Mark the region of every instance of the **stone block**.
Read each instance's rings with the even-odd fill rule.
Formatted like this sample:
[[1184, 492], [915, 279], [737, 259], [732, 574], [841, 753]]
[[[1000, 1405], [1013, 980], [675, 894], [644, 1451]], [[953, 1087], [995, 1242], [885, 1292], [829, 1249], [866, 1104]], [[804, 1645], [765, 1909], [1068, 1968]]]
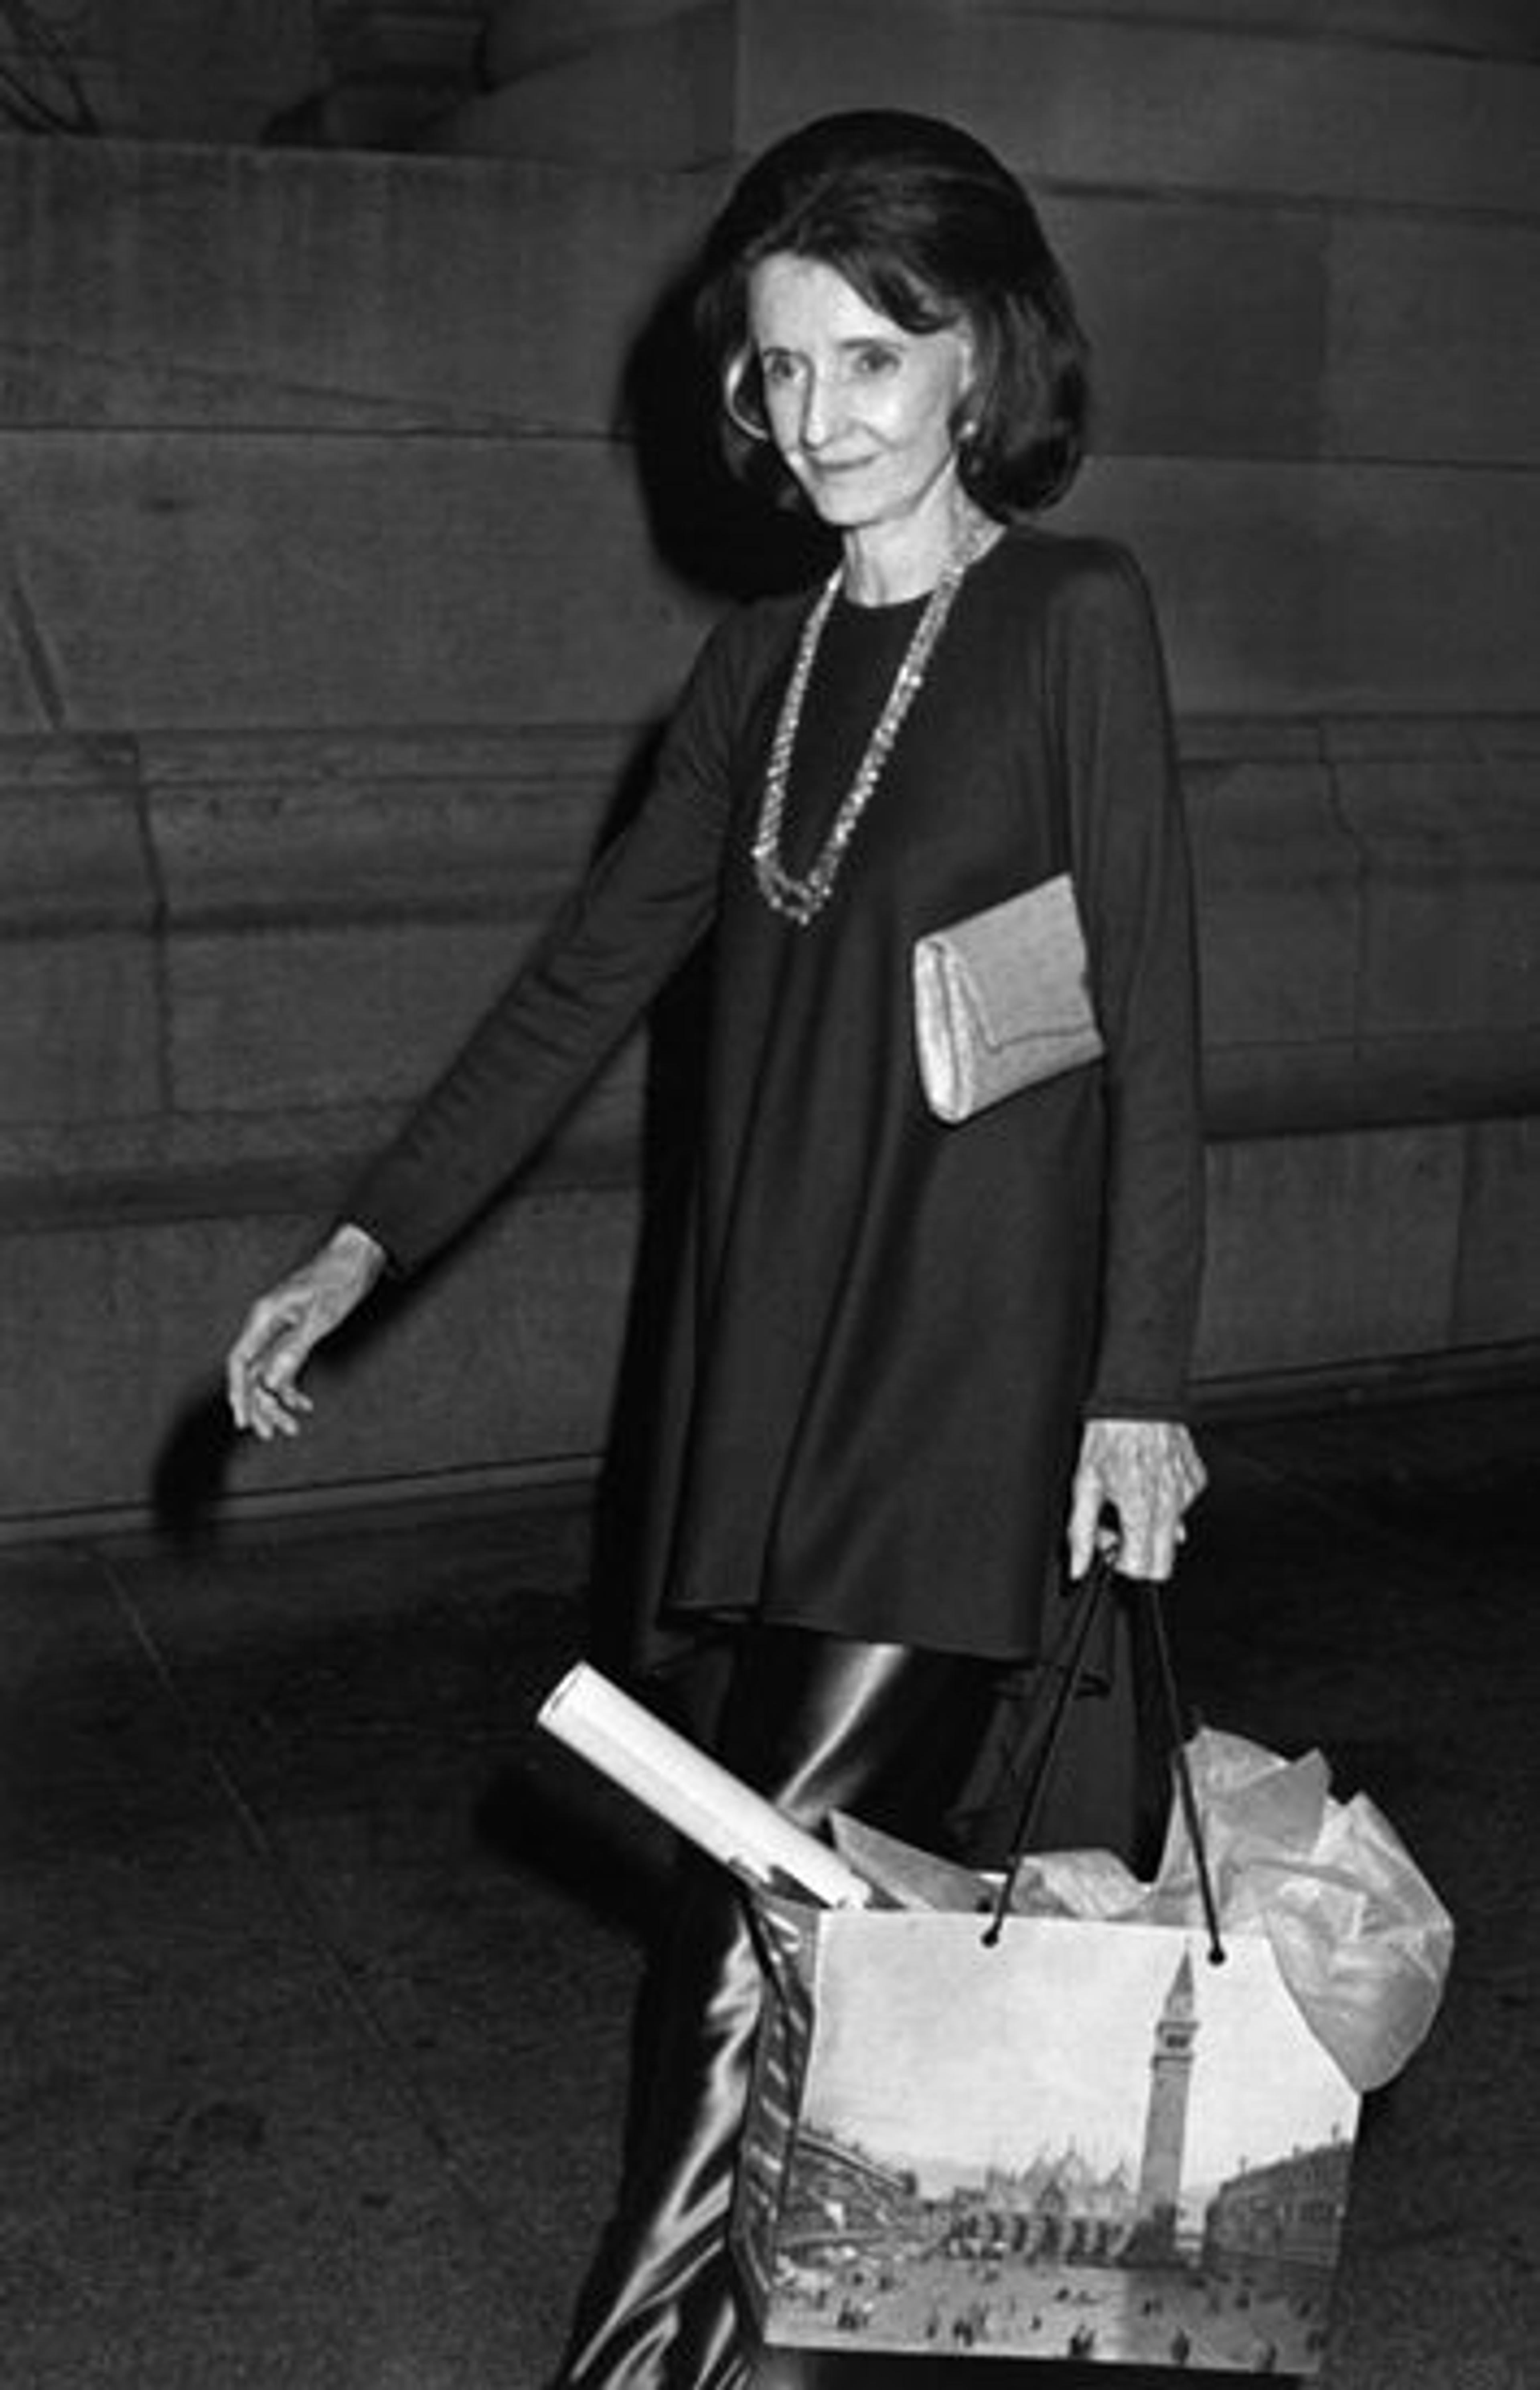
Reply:
[[1540, 236], [1525, 222], [1207, 201], [1154, 194], [1133, 199], [1047, 192], [1042, 200], [1045, 221], [1070, 270], [1094, 344], [1097, 448], [1113, 453], [1531, 466], [1540, 444], [1540, 327], [1529, 295], [1540, 282]]
[[159, 435], [39, 439], [0, 435], [11, 528], [55, 664], [65, 722], [83, 732], [144, 723], [182, 730], [372, 725], [636, 722], [673, 695], [703, 630], [704, 609], [658, 575], [628, 458], [584, 440], [504, 442]]
[[[1152, 577], [1170, 651], [1178, 706], [1191, 713], [1528, 712], [1534, 705], [1533, 618], [1536, 556], [1540, 554], [1540, 482], [1519, 471], [1104, 457], [1093, 464], [1053, 521], [1121, 537], [1136, 548]], [[1460, 602], [1430, 604], [1429, 592], [1457, 592]]]
[[1305, 456], [1321, 446], [1321, 389], [1327, 371], [1328, 219], [1314, 211], [1230, 204], [1223, 207], [1170, 197], [1049, 194], [1041, 200], [1045, 225], [1068, 270], [1093, 347], [1096, 447], [1106, 453], [1152, 456]]
[[1467, 1163], [1453, 1322], [1454, 1341], [1471, 1347], [1500, 1346], [1540, 1338], [1540, 1249], [1534, 1227], [1540, 1217], [1540, 1111], [1532, 1116], [1471, 1122], [1466, 1130]]
[[1334, 221], [1330, 238], [1328, 372], [1323, 395], [1323, 443], [1331, 454], [1532, 467], [1540, 452], [1540, 317], [1533, 295], [1540, 281], [1540, 231], [1532, 224], [1346, 213]]
[[1510, 726], [1512, 783], [1506, 783], [1478, 724], [1411, 717], [1283, 723], [1189, 721], [1183, 739], [1203, 970], [1207, 1117], [1218, 1137], [1468, 1117], [1540, 1109], [1540, 816], [1520, 726]]
[[0, 1120], [10, 1125], [142, 1113], [163, 1099], [156, 957], [150, 935], [159, 898], [144, 841], [131, 753], [121, 740], [93, 747], [67, 740], [0, 739]]
[[[168, 1069], [178, 1113], [192, 1116], [403, 1103], [424, 1089], [512, 971], [564, 893], [576, 883], [615, 803], [628, 739], [603, 727], [491, 733], [154, 739], [144, 754], [149, 828], [165, 899]], [[635, 1056], [586, 1106], [573, 1136], [588, 1153], [634, 1132]]]
[[144, 834], [136, 750], [128, 739], [90, 741], [41, 736], [0, 738], [0, 938], [108, 930], [148, 932], [158, 910], [159, 890]]
[[1281, 197], [1534, 212], [1540, 190], [1540, 161], [1533, 136], [1540, 94], [1540, 71], [1521, 62], [1290, 38], [1286, 32], [1135, 22], [1023, 7], [980, 11], [936, 0], [849, 0], [832, 12], [819, 0], [749, 0], [741, 8], [738, 149], [749, 153], [808, 118], [840, 107], [904, 106], [959, 119], [1032, 177], [1123, 187], [1234, 191]]
[[417, 1295], [383, 1303], [344, 1355], [317, 1362], [313, 1384], [319, 1405], [312, 1433], [292, 1446], [234, 1449], [219, 1394], [224, 1352], [251, 1297], [311, 1244], [319, 1224], [306, 1217], [221, 1218], [66, 1229], [0, 1239], [0, 1304], [15, 1350], [48, 1356], [48, 1368], [0, 1372], [0, 1446], [6, 1453], [0, 1525], [56, 1526], [81, 1512], [189, 1517], [227, 1492], [316, 1497], [345, 1484], [363, 1496], [387, 1481], [437, 1484], [590, 1458], [603, 1443], [622, 1326], [635, 1227], [634, 1198], [600, 1192], [529, 1200], [507, 1207]]
[[494, 86], [519, 78], [554, 58], [592, 48], [643, 27], [696, 12], [700, 0], [494, 0], [484, 12], [483, 63], [487, 82]]
[[404, 1100], [427, 1086], [470, 1029], [494, 986], [509, 976], [520, 948], [507, 928], [492, 924], [428, 925], [405, 922], [330, 929], [279, 929], [179, 936], [167, 956], [167, 998], [171, 1079], [178, 1104], [199, 1112], [353, 1105], [365, 1099]]
[[1212, 1134], [1233, 1135], [1350, 1112], [1357, 1073], [1357, 1008], [1362, 897], [1359, 857], [1336, 816], [1315, 735], [1309, 725], [1279, 726], [1269, 741], [1264, 725], [1200, 726], [1187, 741], [1186, 772], [1200, 922], [1207, 1117]]
[[473, 435], [605, 430], [615, 416], [625, 341], [703, 213], [704, 197], [681, 178], [482, 162], [472, 171], [440, 160], [141, 145], [0, 142], [0, 204], [8, 226], [0, 253], [0, 420], [8, 426], [449, 430]]
[[422, 146], [448, 153], [685, 168], [723, 161], [733, 155], [739, 30], [735, 7], [709, 5], [646, 14], [641, 21], [607, 23], [597, 45], [568, 37], [522, 58], [518, 78], [446, 113], [422, 135]]
[[1477, 752], [1433, 755], [1407, 725], [1396, 753], [1393, 738], [1381, 738], [1390, 753], [1338, 755], [1332, 768], [1344, 824], [1365, 858], [1365, 1034], [1433, 1040], [1451, 1032], [1495, 1035], [1527, 1031], [1540, 1066], [1540, 779], [1525, 790], [1501, 788]]
[[[407, 922], [340, 929], [186, 936], [176, 943], [166, 966], [167, 1072], [178, 1104], [196, 1114], [340, 1110], [383, 1103], [404, 1110], [432, 1084], [516, 966], [530, 936], [493, 923]], [[634, 1043], [586, 1098], [571, 1132], [588, 1156], [635, 1145], [641, 1073], [640, 1048]]]
[[1463, 1130], [1457, 1124], [1223, 1142], [1210, 1147], [1210, 1237], [1197, 1368], [1206, 1384], [1263, 1377], [1276, 1392], [1286, 1388], [1290, 1374], [1351, 1369], [1353, 1365], [1445, 1353], [1453, 1346], [1465, 1161]]
[[8, 1124], [66, 1123], [118, 1114], [144, 1115], [164, 1100], [159, 992], [153, 946], [144, 937], [107, 932], [77, 937], [48, 935], [20, 940], [0, 938], [0, 1119]]
[[29, 638], [17, 621], [14, 610], [0, 602], [0, 736], [6, 731], [45, 730], [52, 713], [51, 690], [40, 685], [36, 657]]

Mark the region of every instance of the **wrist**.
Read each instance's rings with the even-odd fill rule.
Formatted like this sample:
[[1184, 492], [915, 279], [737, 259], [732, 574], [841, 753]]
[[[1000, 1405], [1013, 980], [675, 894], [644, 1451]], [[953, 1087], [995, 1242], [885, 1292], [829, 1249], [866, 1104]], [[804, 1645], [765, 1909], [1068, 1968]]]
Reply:
[[366, 1230], [352, 1221], [342, 1221], [333, 1231], [325, 1249], [327, 1254], [344, 1264], [351, 1273], [360, 1277], [366, 1287], [372, 1286], [387, 1266], [388, 1257], [385, 1248]]

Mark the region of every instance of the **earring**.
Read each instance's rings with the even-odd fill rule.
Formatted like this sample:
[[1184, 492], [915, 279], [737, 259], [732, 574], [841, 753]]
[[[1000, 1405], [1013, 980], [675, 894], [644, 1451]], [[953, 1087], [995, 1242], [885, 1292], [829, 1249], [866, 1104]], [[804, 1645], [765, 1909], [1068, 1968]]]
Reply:
[[727, 417], [737, 429], [752, 441], [763, 444], [771, 441], [769, 427], [763, 419], [757, 420], [743, 410], [740, 402], [740, 393], [749, 370], [749, 360], [740, 358], [728, 370], [724, 379], [723, 403]]

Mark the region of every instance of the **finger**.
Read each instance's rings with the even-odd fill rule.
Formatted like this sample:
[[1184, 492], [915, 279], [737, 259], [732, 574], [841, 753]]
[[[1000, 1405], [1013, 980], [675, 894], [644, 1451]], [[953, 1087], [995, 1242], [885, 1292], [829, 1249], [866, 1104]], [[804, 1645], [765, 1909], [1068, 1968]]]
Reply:
[[1145, 1547], [1143, 1563], [1137, 1574], [1148, 1582], [1164, 1584], [1174, 1574], [1175, 1553], [1174, 1536], [1169, 1533], [1165, 1535], [1151, 1535]]
[[298, 1385], [299, 1373], [306, 1364], [318, 1338], [307, 1320], [287, 1321], [260, 1356], [254, 1374], [256, 1381], [282, 1405], [302, 1409], [311, 1408], [310, 1401]]
[[298, 1433], [301, 1419], [314, 1407], [311, 1397], [296, 1383], [296, 1374], [310, 1351], [310, 1341], [301, 1333], [283, 1334], [276, 1329], [245, 1354], [238, 1369], [233, 1354], [229, 1370], [231, 1407], [237, 1424], [250, 1428], [263, 1441], [270, 1441], [275, 1434], [292, 1435]]
[[273, 1369], [267, 1369], [254, 1381], [263, 1396], [279, 1410], [290, 1415], [305, 1413], [313, 1407], [311, 1398], [300, 1386], [289, 1381]]
[[237, 1367], [233, 1360], [227, 1371], [227, 1393], [231, 1411], [237, 1428], [260, 1430], [259, 1412], [263, 1407], [262, 1399], [265, 1393], [261, 1356]]
[[250, 1394], [251, 1378], [258, 1356], [269, 1333], [266, 1326], [253, 1310], [227, 1356], [225, 1370], [226, 1397], [237, 1427], [246, 1428], [251, 1424]]
[[271, 1398], [276, 1390], [270, 1377], [270, 1364], [266, 1352], [260, 1351], [237, 1365], [233, 1356], [227, 1370], [227, 1390], [230, 1407], [237, 1425], [261, 1433], [271, 1407]]
[[1124, 1575], [1142, 1580], [1162, 1580], [1171, 1571], [1171, 1530], [1174, 1517], [1151, 1489], [1142, 1485], [1128, 1491], [1118, 1503], [1121, 1541], [1120, 1569]]
[[282, 1339], [292, 1324], [290, 1314], [275, 1299], [267, 1296], [253, 1306], [228, 1356], [226, 1367], [226, 1389], [232, 1411], [239, 1425], [249, 1425], [252, 1386], [272, 1377], [282, 1351]]
[[261, 1440], [267, 1442], [276, 1437], [292, 1438], [300, 1433], [300, 1422], [288, 1402], [264, 1383], [256, 1381], [252, 1388], [250, 1403], [252, 1426]]
[[1099, 1478], [1091, 1471], [1081, 1471], [1076, 1476], [1073, 1486], [1069, 1534], [1070, 1574], [1073, 1580], [1084, 1576], [1089, 1567], [1096, 1546], [1097, 1530], [1102, 1505], [1102, 1487]]
[[1163, 1583], [1171, 1577], [1175, 1568], [1178, 1544], [1186, 1537], [1182, 1521], [1183, 1500], [1174, 1484], [1170, 1483], [1162, 1487], [1150, 1513], [1148, 1527], [1149, 1565], [1146, 1573], [1151, 1580]]

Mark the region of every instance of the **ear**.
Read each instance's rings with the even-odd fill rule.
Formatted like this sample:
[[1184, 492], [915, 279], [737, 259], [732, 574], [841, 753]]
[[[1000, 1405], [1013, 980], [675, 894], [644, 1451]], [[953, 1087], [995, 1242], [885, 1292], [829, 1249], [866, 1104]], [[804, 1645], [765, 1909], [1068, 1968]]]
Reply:
[[964, 315], [952, 328], [958, 344], [958, 392], [954, 410], [954, 417], [959, 440], [976, 428], [982, 395], [982, 376], [980, 343], [971, 323]]
[[738, 430], [751, 439], [759, 443], [768, 442], [772, 437], [768, 424], [754, 404], [757, 394], [757, 364], [751, 351], [746, 347], [728, 362], [722, 382], [722, 403], [726, 415]]

